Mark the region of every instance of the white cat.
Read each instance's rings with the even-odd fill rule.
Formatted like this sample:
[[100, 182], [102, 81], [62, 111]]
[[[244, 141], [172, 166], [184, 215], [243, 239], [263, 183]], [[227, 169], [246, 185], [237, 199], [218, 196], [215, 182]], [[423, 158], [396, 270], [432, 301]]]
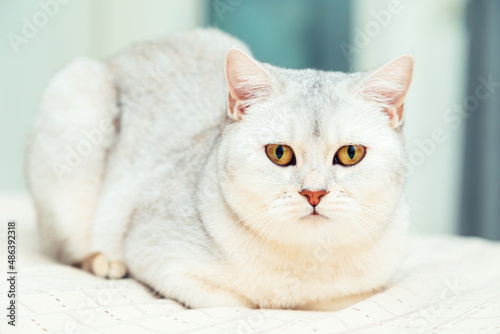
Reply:
[[127, 273], [165, 295], [193, 308], [224, 306], [326, 310], [338, 309], [368, 296], [383, 287], [395, 270], [405, 243], [408, 215], [402, 192], [405, 170], [405, 157], [402, 130], [403, 103], [412, 78], [413, 57], [405, 54], [374, 71], [350, 74], [335, 72], [284, 69], [255, 61], [241, 42], [216, 30], [197, 30], [161, 41], [136, 45], [107, 63], [89, 59], [77, 60], [57, 75], [46, 91], [27, 155], [27, 175], [38, 211], [42, 236], [49, 250], [63, 262], [76, 263], [102, 277], [119, 278]]

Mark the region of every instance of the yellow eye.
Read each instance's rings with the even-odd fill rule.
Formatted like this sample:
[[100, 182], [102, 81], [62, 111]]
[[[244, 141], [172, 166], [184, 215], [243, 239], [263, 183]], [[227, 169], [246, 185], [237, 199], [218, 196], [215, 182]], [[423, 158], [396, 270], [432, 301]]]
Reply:
[[266, 147], [266, 153], [269, 159], [276, 164], [282, 166], [286, 166], [290, 165], [295, 164], [295, 157], [293, 151], [289, 146], [278, 144], [268, 144]]
[[342, 165], [346, 166], [350, 166], [356, 164], [364, 158], [365, 154], [365, 147], [360, 145], [348, 145], [350, 146], [345, 146], [339, 149], [333, 162], [337, 162]]

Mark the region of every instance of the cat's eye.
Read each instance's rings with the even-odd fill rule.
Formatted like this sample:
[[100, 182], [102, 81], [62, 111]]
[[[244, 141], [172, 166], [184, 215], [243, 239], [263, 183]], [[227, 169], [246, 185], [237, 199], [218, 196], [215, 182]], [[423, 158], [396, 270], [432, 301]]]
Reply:
[[281, 166], [287, 166], [295, 164], [295, 157], [293, 151], [289, 146], [278, 144], [269, 144], [265, 147], [266, 153], [269, 159], [274, 163]]
[[338, 163], [345, 166], [349, 166], [354, 165], [361, 161], [364, 158], [366, 150], [364, 146], [358, 145], [349, 145], [342, 147], [338, 150], [334, 159], [334, 163]]

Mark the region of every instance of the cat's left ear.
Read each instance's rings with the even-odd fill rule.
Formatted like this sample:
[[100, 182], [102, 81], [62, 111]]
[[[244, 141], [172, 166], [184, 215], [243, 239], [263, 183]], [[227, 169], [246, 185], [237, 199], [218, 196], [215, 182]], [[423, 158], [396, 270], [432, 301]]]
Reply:
[[362, 84], [361, 93], [362, 97], [366, 99], [377, 103], [383, 107], [384, 111], [390, 118], [390, 124], [393, 128], [397, 128], [402, 125], [403, 117], [404, 102], [412, 80], [414, 64], [414, 59], [412, 55], [406, 54], [394, 59], [380, 68], [374, 71]]
[[242, 51], [235, 48], [228, 51], [226, 55], [226, 62], [225, 71], [227, 84], [229, 91], [228, 115], [235, 120], [240, 120], [247, 109], [254, 104], [264, 100], [271, 95], [273, 88], [273, 82], [267, 73], [258, 62]]

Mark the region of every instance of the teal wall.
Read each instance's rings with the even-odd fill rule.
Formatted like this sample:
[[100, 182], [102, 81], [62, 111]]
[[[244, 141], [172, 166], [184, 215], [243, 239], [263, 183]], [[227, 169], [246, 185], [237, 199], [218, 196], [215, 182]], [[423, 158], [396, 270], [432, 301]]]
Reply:
[[350, 71], [349, 63], [338, 45], [349, 42], [350, 18], [350, 2], [346, 0], [270, 0], [215, 0], [210, 2], [209, 22], [213, 25], [238, 37], [247, 43], [258, 60], [289, 68], [314, 68], [326, 70]]

